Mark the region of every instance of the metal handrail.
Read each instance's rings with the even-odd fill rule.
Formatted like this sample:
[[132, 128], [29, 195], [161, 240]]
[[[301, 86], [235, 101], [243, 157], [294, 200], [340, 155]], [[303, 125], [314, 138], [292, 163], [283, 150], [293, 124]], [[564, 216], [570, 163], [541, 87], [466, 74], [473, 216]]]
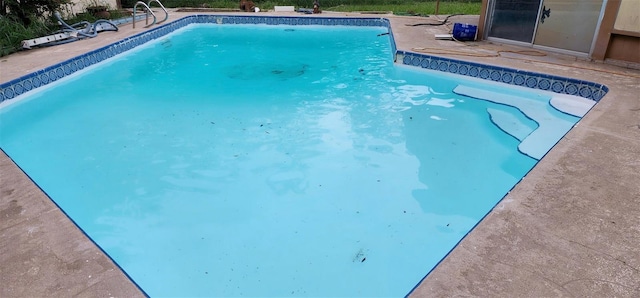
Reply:
[[[155, 24], [156, 24], [157, 19], [155, 14], [151, 11], [150, 7], [145, 3], [141, 1], [139, 1], [134, 5], [133, 12], [133, 28], [135, 28], [137, 7], [138, 5], [142, 5], [146, 11], [145, 24], [146, 24], [145, 28], [149, 27]], [[153, 22], [149, 25], [148, 17], [150, 13], [153, 17]]]
[[147, 7], [151, 7], [151, 4], [154, 2], [158, 3], [158, 4], [162, 10], [163, 10], [165, 14], [165, 18], [161, 21], [155, 23], [158, 24], [159, 24], [167, 20], [169, 16], [168, 12], [162, 3], [158, 0], [151, 0], [147, 2]]

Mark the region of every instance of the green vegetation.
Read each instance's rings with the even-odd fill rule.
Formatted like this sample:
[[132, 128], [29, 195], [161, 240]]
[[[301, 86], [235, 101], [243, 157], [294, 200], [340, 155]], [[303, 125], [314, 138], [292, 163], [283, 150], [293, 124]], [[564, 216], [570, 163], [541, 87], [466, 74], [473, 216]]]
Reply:
[[[435, 14], [436, 6], [436, 0], [346, 0], [320, 0], [322, 10], [345, 12], [363, 11], [390, 12], [401, 15], [426, 15]], [[444, 15], [449, 14], [479, 14], [482, 0], [440, 0], [438, 14]], [[165, 0], [161, 2], [167, 7], [197, 7], [220, 8], [238, 8], [239, 1], [233, 0]], [[274, 6], [291, 6], [307, 8], [311, 8], [314, 0], [272, 0], [266, 1], [254, 0], [257, 6], [264, 10], [273, 9]], [[131, 7], [135, 4], [136, 0], [122, 0], [123, 7]]]
[[20, 22], [11, 20], [5, 17], [0, 17], [0, 56], [8, 55], [21, 49], [21, 41], [23, 40], [30, 39], [48, 34], [51, 30], [44, 22], [37, 20], [29, 20], [30, 23], [27, 27]]
[[[405, 3], [399, 4], [362, 5], [340, 5], [333, 7], [322, 8], [325, 10], [338, 11], [343, 12], [362, 11], [364, 12], [368, 11], [391, 12], [400, 15], [430, 15], [435, 14], [436, 9], [436, 5], [435, 1], [414, 1], [416, 2], [406, 1]], [[445, 2], [441, 2], [438, 8], [438, 15], [463, 14], [470, 14], [475, 15], [479, 14], [481, 6], [481, 2], [458, 2], [449, 1]]]
[[[72, 24], [83, 20], [94, 22], [96, 18], [84, 12], [76, 15], [69, 15], [64, 13], [68, 0], [0, 0], [0, 57], [18, 51], [21, 47], [21, 41], [51, 34], [59, 28], [56, 21], [52, 19], [52, 12], [58, 10], [63, 11], [63, 16], [68, 15], [65, 19], [67, 23]], [[322, 10], [329, 11], [352, 12], [356, 11], [365, 12], [392, 12], [399, 15], [430, 15], [435, 14], [436, 6], [436, 0], [320, 0]], [[458, 14], [479, 14], [482, 0], [440, 0], [438, 15]], [[200, 7], [233, 9], [239, 6], [239, 0], [161, 0], [166, 7]], [[314, 0], [252, 0], [263, 10], [269, 10], [276, 6], [291, 6], [307, 8], [311, 8]], [[121, 0], [123, 7], [133, 7], [137, 0]], [[124, 16], [120, 11], [110, 11], [112, 19]]]
[[51, 31], [52, 23], [46, 16], [50, 16], [49, 12], [59, 9], [65, 3], [64, 0], [2, 0], [0, 3], [0, 56], [6, 55], [21, 49], [21, 40], [29, 39], [46, 34]]
[[66, 4], [66, 0], [27, 0], [29, 1], [21, 0], [2, 0], [0, 3], [0, 15], [3, 19], [6, 18], [13, 22], [17, 22], [27, 27], [35, 20], [43, 18], [49, 12], [57, 10], [62, 6]]

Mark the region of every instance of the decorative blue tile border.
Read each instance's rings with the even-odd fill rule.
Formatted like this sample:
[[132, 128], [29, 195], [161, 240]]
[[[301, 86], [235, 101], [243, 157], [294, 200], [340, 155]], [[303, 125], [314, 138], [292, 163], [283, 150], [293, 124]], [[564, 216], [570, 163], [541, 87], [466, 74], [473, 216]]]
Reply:
[[51, 66], [5, 83], [0, 84], [0, 103], [14, 98], [28, 91], [56, 81], [77, 71], [129, 50], [135, 47], [168, 34], [182, 27], [195, 23], [234, 24], [252, 24], [285, 25], [364, 26], [387, 27], [391, 39], [392, 53], [396, 53], [396, 47], [389, 20], [382, 18], [346, 18], [288, 17], [266, 16], [262, 17], [250, 16], [206, 15], [192, 15], [138, 34], [109, 45]]
[[192, 15], [138, 34], [109, 45], [2, 84], [0, 84], [0, 102], [11, 99], [33, 89], [51, 83], [82, 69], [129, 50], [147, 42], [168, 34], [182, 27], [195, 23], [234, 24], [300, 25], [345, 26], [362, 26], [387, 27], [391, 41], [392, 53], [403, 54], [402, 64], [457, 74], [536, 89], [547, 90], [557, 93], [574, 95], [598, 101], [608, 92], [608, 88], [603, 85], [590, 82], [500, 67], [492, 66], [397, 50], [389, 19], [379, 18], [306, 17], [252, 16], [205, 15]]
[[548, 91], [561, 94], [573, 95], [593, 100], [597, 102], [610, 90], [605, 85], [563, 77], [544, 74], [508, 68], [463, 61], [434, 56], [418, 53], [399, 51], [396, 54], [403, 55], [402, 64], [433, 70], [445, 72], [519, 86]]

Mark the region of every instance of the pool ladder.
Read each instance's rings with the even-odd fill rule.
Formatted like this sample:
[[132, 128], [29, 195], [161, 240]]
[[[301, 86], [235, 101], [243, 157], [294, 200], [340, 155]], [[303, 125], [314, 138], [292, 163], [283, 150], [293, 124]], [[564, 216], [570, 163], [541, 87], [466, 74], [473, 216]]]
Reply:
[[[142, 6], [146, 16], [145, 19], [145, 28], [149, 27], [155, 24], [160, 24], [168, 19], [169, 15], [166, 9], [163, 5], [159, 0], [151, 0], [146, 3], [142, 1], [138, 1], [134, 6], [133, 11], [133, 28], [135, 28], [137, 7], [140, 5]], [[165, 13], [165, 18], [161, 21], [157, 22], [157, 18], [155, 14], [150, 7], [153, 2], [156, 2]], [[153, 22], [149, 25], [149, 15], [153, 16]]]

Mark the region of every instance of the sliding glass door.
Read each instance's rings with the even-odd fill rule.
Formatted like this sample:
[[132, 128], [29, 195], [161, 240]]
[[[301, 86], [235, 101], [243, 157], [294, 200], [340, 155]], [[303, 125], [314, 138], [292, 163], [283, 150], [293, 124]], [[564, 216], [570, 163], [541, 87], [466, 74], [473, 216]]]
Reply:
[[495, 0], [493, 3], [493, 12], [488, 36], [504, 39], [532, 43], [540, 7], [541, 0]]
[[589, 53], [594, 39], [601, 10], [603, 7], [603, 0], [544, 0], [542, 17], [539, 22], [534, 41], [534, 45], [539, 45], [585, 53]]
[[564, 50], [583, 53], [589, 53], [594, 39], [604, 5], [604, 0], [490, 0], [488, 24], [488, 37], [497, 38]]

